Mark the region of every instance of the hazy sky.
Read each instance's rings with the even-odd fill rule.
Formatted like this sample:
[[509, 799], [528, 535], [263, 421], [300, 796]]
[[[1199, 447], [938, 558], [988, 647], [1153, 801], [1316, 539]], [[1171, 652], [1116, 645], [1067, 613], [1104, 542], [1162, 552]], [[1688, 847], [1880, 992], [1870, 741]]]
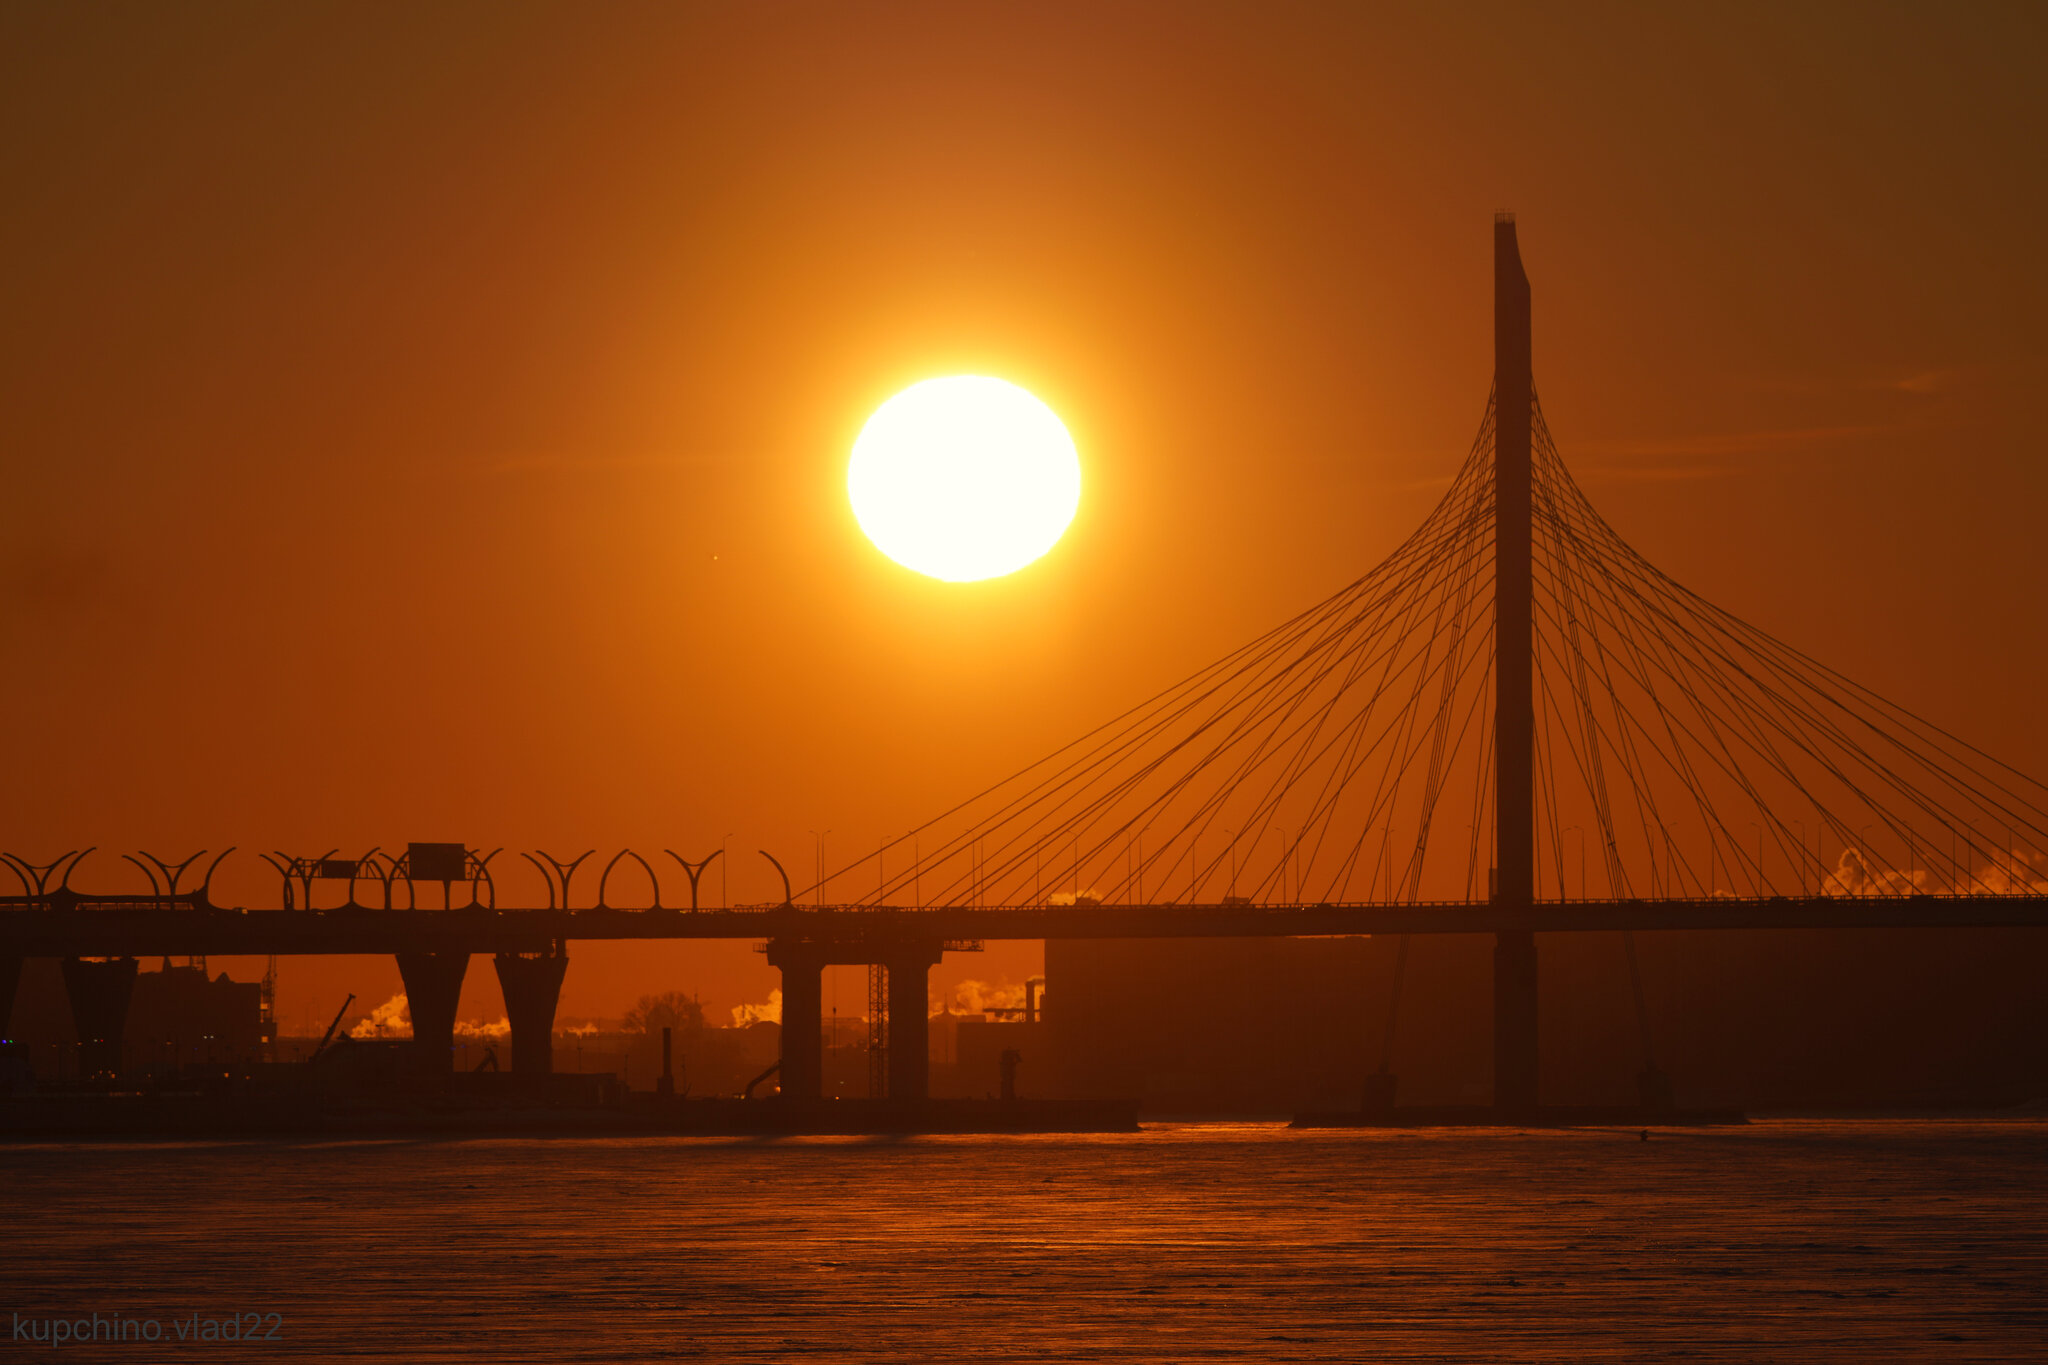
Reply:
[[[1491, 212], [1513, 208], [1534, 293], [1537, 385], [1559, 446], [1612, 522], [1680, 581], [2036, 775], [2048, 772], [2041, 705], [2044, 475], [2044, 11], [2033, 5], [1421, 6], [949, 5], [11, 6], [0, 12], [0, 409], [5, 421], [0, 576], [7, 767], [0, 844], [36, 859], [97, 843], [81, 882], [122, 885], [118, 850], [359, 850], [432, 838], [511, 848], [708, 851], [732, 830], [734, 899], [772, 894], [762, 846], [796, 866], [848, 859], [1327, 594], [1386, 554], [1440, 494], [1484, 411], [1491, 360]], [[1008, 580], [948, 586], [900, 570], [865, 543], [844, 501], [847, 447], [874, 406], [915, 379], [962, 371], [1010, 378], [1063, 415], [1084, 459], [1082, 511], [1056, 551]], [[577, 948], [562, 1009], [609, 1014], [642, 990], [696, 988], [716, 1010], [765, 995], [773, 974], [741, 945]], [[397, 987], [388, 962], [288, 963], [280, 1003], [288, 1024]], [[937, 978], [1022, 976], [1033, 952], [950, 960]], [[268, 904], [275, 889], [239, 854], [224, 894]], [[497, 1017], [496, 981], [479, 961], [463, 1009]]]

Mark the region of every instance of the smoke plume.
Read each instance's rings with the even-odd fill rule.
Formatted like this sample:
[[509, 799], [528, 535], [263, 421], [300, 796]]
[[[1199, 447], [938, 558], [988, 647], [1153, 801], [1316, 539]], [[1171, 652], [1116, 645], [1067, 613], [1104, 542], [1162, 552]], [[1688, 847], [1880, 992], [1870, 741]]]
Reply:
[[407, 996], [401, 993], [374, 1008], [369, 1015], [347, 1030], [348, 1036], [355, 1039], [372, 1039], [398, 1034], [410, 1037], [411, 1025]]

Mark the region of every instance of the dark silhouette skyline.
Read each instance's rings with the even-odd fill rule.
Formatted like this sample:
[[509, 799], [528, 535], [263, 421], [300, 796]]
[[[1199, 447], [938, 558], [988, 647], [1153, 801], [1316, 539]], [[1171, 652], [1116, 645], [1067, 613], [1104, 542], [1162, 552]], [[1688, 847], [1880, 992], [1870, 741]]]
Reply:
[[[627, 848], [602, 863], [591, 908], [575, 907], [575, 876], [594, 855], [522, 854], [546, 884], [546, 909], [501, 905], [490, 853], [429, 841], [358, 859], [264, 855], [283, 880], [281, 910], [224, 912], [209, 897], [221, 853], [181, 892], [184, 875], [206, 858], [128, 857], [152, 886], [148, 897], [96, 897], [72, 885], [83, 852], [42, 864], [6, 855], [22, 893], [3, 904], [0, 1005], [10, 1004], [24, 957], [62, 955], [84, 1077], [117, 1078], [137, 952], [392, 952], [411, 1008], [411, 1070], [438, 1085], [448, 1074], [469, 958], [491, 951], [510, 1027], [510, 1072], [537, 1083], [548, 1075], [570, 940], [759, 937], [782, 982], [781, 1055], [745, 1091], [774, 1076], [781, 1097], [812, 1106], [824, 1098], [824, 971], [835, 965], [870, 973], [871, 1097], [918, 1105], [930, 1098], [929, 970], [990, 938], [1263, 937], [1341, 932], [1493, 933], [1490, 1118], [1517, 1121], [1543, 1108], [1539, 930], [1619, 929], [1642, 1032], [1649, 1033], [1633, 931], [1830, 925], [1941, 928], [2048, 923], [2048, 888], [2031, 869], [2048, 840], [2048, 789], [1691, 594], [1656, 572], [1605, 524], [1566, 473], [1535, 400], [1531, 294], [1511, 213], [1494, 221], [1495, 375], [1485, 423], [1450, 493], [1401, 549], [1344, 591], [1065, 748], [828, 876], [820, 832], [808, 908], [773, 853], [783, 897], [763, 908], [701, 908], [702, 861], [669, 852], [689, 877], [690, 910], [665, 910], [654, 864]], [[1469, 747], [1466, 896], [1458, 903], [1423, 896], [1423, 864], [1439, 799]], [[1608, 895], [1595, 899], [1564, 893], [1561, 820], [1576, 813], [1597, 831]], [[1409, 837], [1398, 798], [1427, 748], [1426, 778], [1409, 818], [1415, 849], [1396, 893], [1392, 841]], [[612, 872], [630, 858], [648, 880], [651, 904], [628, 912], [606, 900]], [[1782, 849], [1796, 826], [1797, 896], [1766, 883], [1766, 836]], [[1226, 855], [1201, 862], [1201, 838], [1222, 826], [1233, 892], [1206, 906], [1201, 892]], [[1673, 1083], [1647, 1051], [1638, 1082], [1645, 1111], [1669, 1110]], [[1846, 845], [1834, 874], [1817, 855], [1808, 896], [1804, 820]], [[1730, 830], [1755, 814], [1754, 895], [1735, 896], [1744, 847]], [[827, 903], [827, 888], [873, 865], [873, 898]], [[1384, 1052], [1364, 1109], [1389, 1112], [1396, 1080]], [[1146, 874], [1169, 884], [1185, 860], [1188, 900], [1147, 901]], [[1539, 840], [1548, 835], [1559, 895], [1539, 906]], [[1868, 839], [1877, 824], [1907, 847], [1904, 869]], [[1246, 821], [1256, 897], [1236, 895]], [[1349, 896], [1363, 850], [1378, 845], [1362, 901]], [[346, 885], [340, 907], [317, 909], [320, 883]], [[1674, 823], [1700, 814], [1704, 853]], [[1979, 841], [1979, 820], [2005, 831], [1995, 854]], [[1398, 953], [1389, 1000], [1398, 1001], [1406, 951]], [[1630, 816], [1642, 834], [1631, 879]], [[1468, 617], [1491, 625], [1467, 645]], [[1259, 861], [1276, 831], [1278, 863]]]
[[[476, 24], [456, 15], [15, 14], [0, 49], [14, 207], [0, 233], [17, 261], [0, 383], [12, 429], [0, 604], [14, 649], [53, 662], [0, 680], [17, 747], [1, 845], [45, 859], [83, 839], [122, 849], [361, 849], [396, 838], [480, 838], [519, 849], [735, 850], [709, 874], [742, 903], [780, 894], [759, 847], [804, 866], [816, 827], [842, 862], [1352, 579], [1425, 517], [1471, 434], [1491, 368], [1484, 222], [1515, 206], [1547, 305], [1537, 330], [1547, 417], [1604, 515], [1681, 583], [2030, 772], [2048, 771], [2029, 622], [2044, 611], [2027, 546], [2044, 490], [2033, 437], [2040, 302], [2037, 23], [2026, 11], [1749, 10], [1607, 18], [1501, 8], [1271, 17], [1215, 9], [971, 15], [911, 7], [878, 19], [812, 12], [523, 17], [476, 50]], [[1032, 571], [961, 592], [914, 580], [874, 554], [845, 509], [845, 456], [862, 420], [908, 381], [963, 369], [1007, 375], [1047, 400], [1076, 434], [1087, 488], [1069, 537]], [[773, 973], [741, 945], [690, 951], [592, 949], [564, 986], [569, 1011], [694, 977], [720, 1009], [765, 997]], [[302, 961], [278, 986], [291, 1018], [399, 989], [388, 960]], [[238, 856], [222, 899], [263, 904], [271, 874]], [[474, 973], [464, 1018], [503, 1014], [490, 973]]]

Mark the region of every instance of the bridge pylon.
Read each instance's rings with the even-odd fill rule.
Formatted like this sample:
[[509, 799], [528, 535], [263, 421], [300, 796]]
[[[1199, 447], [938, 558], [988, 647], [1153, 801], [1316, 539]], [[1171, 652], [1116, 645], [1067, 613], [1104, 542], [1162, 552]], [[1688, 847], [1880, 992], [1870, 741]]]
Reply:
[[[1496, 854], [1491, 896], [1503, 911], [1533, 910], [1535, 888], [1535, 773], [1533, 507], [1532, 421], [1533, 417], [1532, 317], [1530, 287], [1520, 258], [1514, 215], [1502, 213], [1495, 220], [1495, 347], [1494, 522], [1496, 682], [1495, 713]], [[1532, 931], [1498, 932], [1493, 962], [1494, 1058], [1494, 1107], [1504, 1111], [1532, 1110], [1538, 1102], [1538, 961]]]

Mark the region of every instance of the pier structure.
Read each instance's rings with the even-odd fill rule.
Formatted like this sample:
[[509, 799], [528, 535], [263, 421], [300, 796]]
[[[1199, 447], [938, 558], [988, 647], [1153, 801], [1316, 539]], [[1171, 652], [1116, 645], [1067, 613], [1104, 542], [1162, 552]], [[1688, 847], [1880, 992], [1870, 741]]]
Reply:
[[0, 1036], [5, 1034], [12, 1015], [13, 1005], [19, 986], [24, 959], [19, 954], [0, 954]]
[[569, 960], [565, 943], [557, 939], [549, 948], [535, 953], [499, 952], [493, 956], [511, 1031], [511, 1067], [516, 1074], [535, 1075], [552, 1073], [554, 1019]]
[[79, 1045], [80, 1074], [90, 1077], [112, 1077], [120, 1072], [122, 1039], [139, 965], [132, 955], [101, 959], [65, 958], [60, 965]]
[[981, 944], [943, 938], [913, 929], [891, 933], [849, 933], [826, 935], [799, 931], [769, 936], [764, 947], [769, 963], [780, 971], [782, 982], [780, 1093], [793, 1100], [819, 1100], [823, 1095], [822, 1012], [822, 972], [828, 966], [881, 966], [887, 970], [885, 1095], [874, 1098], [921, 1101], [929, 1096], [929, 970], [940, 962], [945, 951], [976, 951]]
[[451, 1068], [454, 1051], [454, 1027], [458, 1012], [461, 989], [471, 954], [460, 949], [432, 951], [402, 951], [395, 955], [405, 989], [414, 1042], [415, 1059], [421, 1072], [428, 1074], [444, 1074]]

